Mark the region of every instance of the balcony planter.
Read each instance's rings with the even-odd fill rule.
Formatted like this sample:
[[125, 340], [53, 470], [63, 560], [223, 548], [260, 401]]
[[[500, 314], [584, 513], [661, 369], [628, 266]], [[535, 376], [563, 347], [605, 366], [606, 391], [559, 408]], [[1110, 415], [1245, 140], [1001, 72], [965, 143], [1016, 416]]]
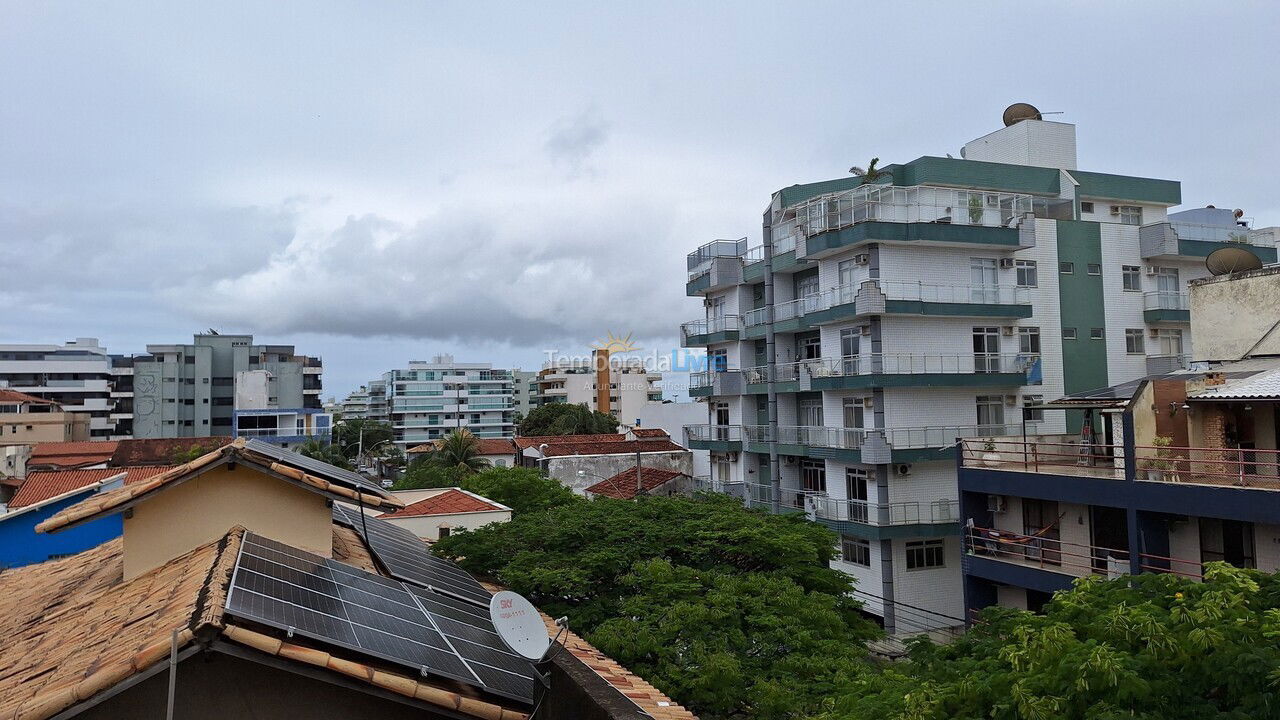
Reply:
[[983, 464], [989, 467], [998, 467], [1002, 462], [1002, 458], [1000, 454], [995, 451], [995, 444], [990, 441], [986, 441], [983, 448], [984, 451], [981, 457]]

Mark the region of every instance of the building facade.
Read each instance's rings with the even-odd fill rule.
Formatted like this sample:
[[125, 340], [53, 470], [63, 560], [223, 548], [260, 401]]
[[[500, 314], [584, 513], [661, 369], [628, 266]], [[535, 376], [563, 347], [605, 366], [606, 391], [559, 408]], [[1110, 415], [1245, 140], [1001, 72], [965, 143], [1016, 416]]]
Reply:
[[[147, 354], [133, 357], [133, 436], [139, 438], [230, 436], [234, 434], [238, 379], [245, 382], [263, 381], [263, 401], [266, 407], [304, 410], [320, 410], [322, 364], [319, 358], [298, 355], [292, 345], [254, 345], [252, 335], [196, 334], [191, 344], [147, 345]], [[248, 392], [242, 386], [240, 396], [256, 396], [260, 393]]]
[[967, 610], [997, 605], [1037, 610], [1058, 590], [1067, 589], [1077, 577], [1163, 572], [1199, 579], [1210, 561], [1271, 572], [1280, 571], [1280, 344], [1270, 331], [1280, 316], [1280, 268], [1271, 268], [1193, 282], [1190, 302], [1197, 347], [1191, 368], [1061, 398], [1045, 412], [1088, 412], [1091, 434], [1079, 436], [1033, 434], [966, 443], [958, 450], [958, 472], [964, 518], [964, 588]]
[[89, 418], [89, 435], [92, 440], [106, 440], [128, 436], [130, 432], [129, 396], [126, 367], [115, 367], [128, 364], [123, 359], [111, 357], [95, 338], [78, 338], [62, 345], [16, 344], [0, 345], [0, 387], [24, 393], [55, 402], [66, 412], [87, 414]]
[[526, 417], [533, 408], [537, 406], [537, 372], [515, 369], [513, 373], [515, 410], [521, 418]]
[[1218, 247], [1239, 246], [1268, 262], [1275, 261], [1274, 234], [1211, 217], [1168, 213], [1182, 201], [1179, 182], [1077, 170], [1074, 125], [1027, 119], [965, 145], [960, 158], [925, 157], [884, 168], [875, 178], [851, 177], [788, 187], [774, 193], [763, 216], [762, 242], [716, 240], [689, 254], [687, 295], [703, 299], [704, 315], [681, 326], [683, 345], [707, 349], [709, 370], [691, 375], [691, 395], [707, 402], [707, 420], [685, 428], [688, 447], [712, 451], [710, 487], [737, 494], [753, 505], [806, 514], [842, 534], [839, 568], [856, 577], [858, 595], [891, 633], [911, 633], [964, 623], [961, 520], [954, 447], [958, 438], [1009, 435], [1023, 427], [1047, 434], [1078, 432], [1081, 412], [1047, 414], [1033, 408], [1051, 399], [1184, 366], [1191, 351], [1186, 282], [1203, 274], [1204, 256]]
[[609, 395], [607, 406], [602, 401], [601, 385], [603, 373], [597, 371], [596, 360], [562, 360], [549, 363], [537, 374], [536, 404], [540, 406], [555, 403], [574, 403], [583, 405], [592, 410], [611, 414], [621, 422], [634, 423], [646, 404], [662, 401], [661, 374], [648, 371], [639, 359], [613, 358], [608, 360]]
[[13, 445], [34, 444], [42, 442], [81, 442], [89, 440], [89, 426], [90, 418], [88, 414], [66, 412], [55, 402], [12, 390], [0, 389], [0, 445]]

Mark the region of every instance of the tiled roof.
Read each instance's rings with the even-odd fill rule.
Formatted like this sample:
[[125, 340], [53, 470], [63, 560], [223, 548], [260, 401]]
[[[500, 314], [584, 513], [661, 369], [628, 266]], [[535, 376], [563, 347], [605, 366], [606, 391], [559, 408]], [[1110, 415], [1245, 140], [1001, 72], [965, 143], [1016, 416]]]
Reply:
[[1225, 383], [1209, 387], [1188, 395], [1188, 399], [1201, 400], [1228, 399], [1233, 400], [1263, 400], [1280, 398], [1280, 369], [1258, 373], [1244, 378], [1228, 378]]
[[678, 452], [686, 449], [669, 440], [636, 440], [617, 442], [580, 442], [549, 445], [543, 454], [547, 457], [578, 455], [629, 454], [639, 452]]
[[636, 438], [644, 439], [665, 438], [670, 438], [669, 433], [661, 428], [633, 428], [631, 431]]
[[479, 496], [454, 488], [411, 504], [395, 512], [381, 514], [385, 518], [399, 518], [477, 512], [499, 511], [508, 509]]
[[154, 466], [152, 467], [72, 469], [30, 472], [8, 505], [13, 509], [37, 503], [89, 485], [103, 481], [127, 471], [125, 484], [134, 483], [169, 470], [169, 466]]
[[82, 442], [60, 442], [40, 443], [33, 446], [32, 453], [27, 462], [28, 468], [45, 466], [56, 467], [80, 467], [108, 462], [117, 448], [118, 443], [114, 441], [84, 441]]
[[46, 399], [13, 390], [5, 389], [0, 389], [0, 403], [13, 403], [28, 404], [51, 405], [55, 404], [54, 402]]
[[[636, 495], [636, 470], [632, 468], [623, 471], [586, 489], [587, 493], [620, 499], [633, 499]], [[643, 486], [645, 491], [650, 491], [683, 474], [682, 472], [655, 468], [642, 467], [640, 473]]]
[[569, 443], [596, 442], [622, 442], [626, 440], [625, 436], [621, 434], [589, 434], [585, 435], [565, 435], [514, 437], [512, 441], [522, 450], [531, 447], [535, 448], [544, 443], [550, 445]]
[[229, 444], [233, 439], [229, 437], [199, 437], [197, 438], [177, 438], [131, 439], [119, 441], [116, 449], [108, 463], [113, 466], [126, 467], [146, 465], [174, 465], [178, 456], [189, 455], [194, 447], [203, 454]]

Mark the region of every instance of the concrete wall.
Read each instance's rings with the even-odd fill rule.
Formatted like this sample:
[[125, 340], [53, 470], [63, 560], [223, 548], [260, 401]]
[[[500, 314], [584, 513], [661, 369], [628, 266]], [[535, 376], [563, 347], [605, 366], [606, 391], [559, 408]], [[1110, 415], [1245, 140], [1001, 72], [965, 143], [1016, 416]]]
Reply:
[[0, 444], [32, 444], [44, 442], [89, 441], [90, 414], [85, 413], [56, 412], [44, 413], [40, 412], [34, 413], [0, 413]]
[[[635, 469], [636, 459], [634, 454], [617, 455], [567, 456], [549, 458], [544, 464], [548, 475], [582, 496], [587, 488], [626, 469]], [[692, 454], [687, 451], [674, 452], [641, 453], [641, 466], [677, 471], [692, 475]], [[578, 477], [578, 470], [585, 471], [586, 477]]]
[[[661, 428], [677, 443], [683, 444], [683, 429], [684, 425], [704, 424], [708, 422], [708, 404], [700, 402], [683, 402], [679, 403], [647, 403], [639, 408], [633, 420], [639, 420], [638, 427], [647, 428]], [[703, 450], [692, 450], [693, 461], [692, 468], [694, 475], [710, 475], [709, 451]]]
[[172, 488], [163, 491], [134, 507], [132, 515], [124, 522], [124, 575], [126, 579], [158, 566], [202, 544], [215, 540], [237, 525], [278, 541], [327, 557], [332, 553], [332, 513], [322, 496], [239, 464], [234, 470], [218, 467]]
[[1191, 285], [1190, 291], [1191, 321], [1196, 337], [1192, 360], [1201, 361], [1217, 360], [1224, 361], [1240, 359], [1247, 353], [1255, 355], [1280, 355], [1280, 333], [1270, 331], [1280, 313], [1280, 268], [1265, 268], [1256, 271], [1202, 280]]
[[463, 513], [409, 517], [383, 517], [382, 519], [409, 530], [419, 537], [427, 540], [434, 541], [440, 539], [440, 528], [447, 528], [452, 532], [471, 530], [493, 523], [511, 521], [511, 511], [498, 511]]

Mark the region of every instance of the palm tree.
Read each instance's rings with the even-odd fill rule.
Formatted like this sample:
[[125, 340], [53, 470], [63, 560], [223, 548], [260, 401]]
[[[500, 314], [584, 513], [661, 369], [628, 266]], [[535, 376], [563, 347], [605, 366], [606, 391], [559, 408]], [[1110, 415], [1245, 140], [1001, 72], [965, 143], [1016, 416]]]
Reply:
[[351, 464], [336, 445], [328, 443], [315, 439], [311, 439], [299, 446], [297, 451], [304, 456], [324, 462], [346, 470], [351, 470]]
[[856, 166], [851, 167], [849, 172], [855, 176], [863, 179], [864, 183], [872, 183], [888, 173], [878, 168], [879, 157], [872, 158], [866, 169]]
[[490, 466], [489, 460], [481, 456], [478, 439], [472, 433], [465, 429], [458, 429], [439, 441], [431, 455], [431, 461], [442, 467], [455, 468], [465, 474], [471, 474], [486, 469]]

